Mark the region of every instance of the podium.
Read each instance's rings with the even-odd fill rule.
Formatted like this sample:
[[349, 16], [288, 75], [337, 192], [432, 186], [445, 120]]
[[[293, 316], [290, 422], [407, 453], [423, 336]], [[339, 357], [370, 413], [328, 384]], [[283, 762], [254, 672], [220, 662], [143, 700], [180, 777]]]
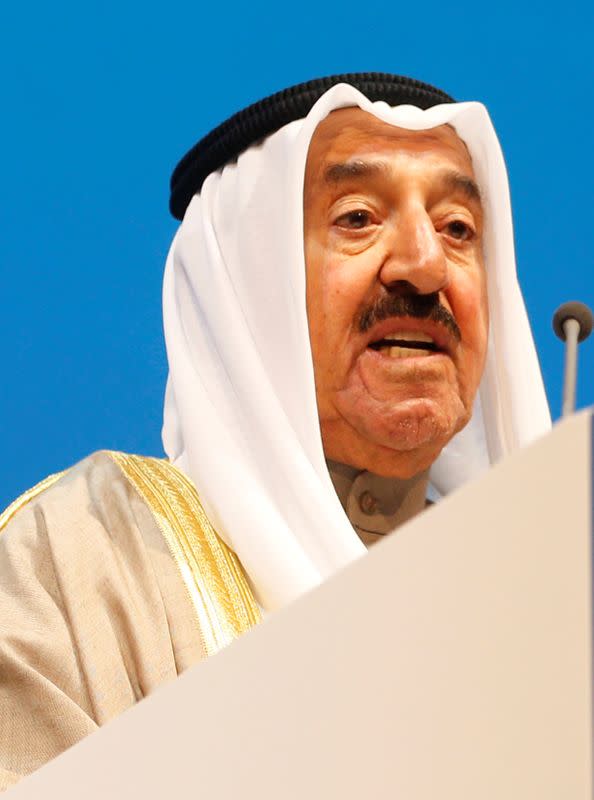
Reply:
[[585, 412], [558, 425], [553, 432], [415, 518], [368, 554], [207, 661], [199, 664], [11, 789], [9, 800], [101, 800], [183, 798], [283, 800], [306, 798], [437, 800], [592, 800], [592, 416]]

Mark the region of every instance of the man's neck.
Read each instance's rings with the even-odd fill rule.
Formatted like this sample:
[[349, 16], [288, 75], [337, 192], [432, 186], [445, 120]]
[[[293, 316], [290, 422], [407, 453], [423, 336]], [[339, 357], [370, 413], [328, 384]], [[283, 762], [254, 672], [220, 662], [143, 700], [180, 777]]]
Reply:
[[364, 543], [369, 546], [393, 531], [423, 510], [427, 503], [428, 471], [409, 479], [385, 478], [338, 462], [326, 461], [333, 484], [343, 507], [352, 525]]

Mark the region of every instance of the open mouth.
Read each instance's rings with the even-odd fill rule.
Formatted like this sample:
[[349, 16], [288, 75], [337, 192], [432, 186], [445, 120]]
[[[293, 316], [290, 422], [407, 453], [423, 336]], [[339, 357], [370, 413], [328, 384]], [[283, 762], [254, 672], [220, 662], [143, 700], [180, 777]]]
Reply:
[[433, 353], [442, 352], [431, 336], [418, 331], [412, 332], [399, 331], [378, 340], [371, 342], [368, 346], [369, 348], [382, 353], [382, 355], [395, 358], [405, 358], [415, 356], [429, 355]]

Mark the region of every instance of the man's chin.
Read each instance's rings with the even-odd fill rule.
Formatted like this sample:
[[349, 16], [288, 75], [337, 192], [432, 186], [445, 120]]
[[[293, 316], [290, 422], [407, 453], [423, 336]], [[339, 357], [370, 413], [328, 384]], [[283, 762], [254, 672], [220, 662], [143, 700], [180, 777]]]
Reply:
[[[324, 436], [327, 456], [386, 477], [409, 478], [430, 468], [448, 442], [468, 421], [469, 415], [465, 413], [461, 403], [447, 412], [447, 403], [427, 398], [418, 398], [406, 400], [379, 413], [355, 414], [349, 420], [346, 416], [342, 419], [346, 424], [335, 427], [332, 436]], [[327, 445], [330, 450], [342, 455], [329, 455]]]
[[365, 439], [400, 452], [408, 452], [434, 444], [440, 451], [453, 435], [466, 424], [466, 415], [460, 401], [453, 402], [448, 398], [417, 397], [404, 400], [397, 403], [381, 403], [373, 402], [367, 410], [368, 413], [354, 415], [352, 423]]

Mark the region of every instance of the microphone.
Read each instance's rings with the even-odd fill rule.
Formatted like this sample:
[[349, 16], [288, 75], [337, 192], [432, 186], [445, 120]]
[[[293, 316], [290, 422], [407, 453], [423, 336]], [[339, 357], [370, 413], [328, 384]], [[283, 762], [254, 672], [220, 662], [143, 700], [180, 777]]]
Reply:
[[556, 310], [552, 322], [555, 333], [561, 340], [566, 342], [566, 350], [562, 410], [562, 417], [567, 416], [575, 410], [575, 393], [577, 370], [577, 344], [589, 336], [593, 327], [593, 318], [592, 311], [583, 303], [576, 301], [571, 301], [563, 304]]

